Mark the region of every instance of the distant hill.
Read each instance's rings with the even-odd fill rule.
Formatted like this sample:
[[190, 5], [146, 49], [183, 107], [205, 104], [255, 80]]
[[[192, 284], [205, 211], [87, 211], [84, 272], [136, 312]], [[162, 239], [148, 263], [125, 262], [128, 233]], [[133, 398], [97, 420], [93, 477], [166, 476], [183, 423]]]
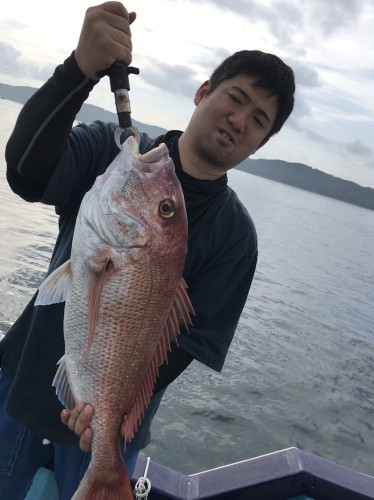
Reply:
[[[236, 168], [242, 171], [316, 193], [369, 209], [374, 210], [374, 189], [361, 186], [353, 182], [336, 177], [300, 163], [291, 163], [279, 160], [258, 160], [248, 159]], [[90, 104], [83, 104], [76, 120], [89, 123], [97, 119], [116, 122], [117, 118], [116, 114]], [[0, 96], [7, 99], [23, 104], [27, 101], [36, 90], [35, 88], [18, 86], [13, 86], [0, 83]], [[139, 122], [133, 119], [134, 125], [141, 131], [146, 133], [152, 137], [156, 137], [166, 132], [165, 129]]]
[[248, 159], [238, 166], [237, 168], [243, 171], [272, 180], [329, 197], [365, 208], [374, 210], [374, 189], [367, 187], [363, 187], [351, 181], [344, 180], [308, 166], [300, 163], [292, 163], [279, 160]]
[[[116, 114], [99, 107], [89, 104], [84, 103], [76, 118], [80, 122], [90, 123], [96, 120], [101, 120], [107, 122], [117, 122], [118, 119]], [[25, 86], [13, 86], [0, 83], [0, 96], [4, 98], [18, 103], [23, 104], [35, 93], [37, 89]], [[141, 131], [146, 133], [151, 137], [156, 137], [166, 132], [165, 129], [155, 126], [145, 124], [132, 119], [134, 125]], [[113, 108], [115, 108], [114, 99], [113, 100]]]

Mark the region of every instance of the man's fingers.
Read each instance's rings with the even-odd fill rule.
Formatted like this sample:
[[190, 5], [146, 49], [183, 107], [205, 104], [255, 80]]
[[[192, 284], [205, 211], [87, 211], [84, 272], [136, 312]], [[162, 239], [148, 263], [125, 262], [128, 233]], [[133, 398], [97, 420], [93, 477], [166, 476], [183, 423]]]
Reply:
[[91, 446], [93, 434], [92, 429], [88, 427], [82, 434], [80, 439], [79, 446], [80, 444], [80, 449], [85, 452], [90, 452], [91, 450]]
[[134, 22], [136, 16], [135, 12], [128, 13], [126, 9], [122, 3], [110, 1], [87, 9], [77, 47], [74, 54], [77, 65], [85, 76], [93, 80], [98, 80], [97, 73], [108, 68], [116, 61], [121, 61], [126, 64], [130, 64], [132, 59], [132, 48], [130, 24]]
[[62, 423], [68, 426], [68, 428], [74, 432], [80, 437], [87, 427], [89, 427], [93, 414], [93, 407], [80, 402], [75, 407], [72, 411], [66, 409], [62, 410], [61, 415], [60, 415]]
[[64, 410], [61, 414], [61, 420], [63, 415], [64, 415], [65, 421], [64, 423], [68, 426], [69, 429], [75, 432], [75, 426], [81, 412], [83, 411], [84, 405], [83, 403], [78, 403], [72, 411]]
[[62, 411], [60, 415], [61, 419], [61, 420], [64, 425], [68, 425], [68, 421], [70, 416], [70, 411], [66, 409], [65, 409], [63, 410]]
[[128, 17], [128, 13], [125, 7], [121, 2], [117, 1], [108, 1], [94, 7], [90, 7], [93, 9], [101, 9], [123, 17]]
[[82, 436], [83, 432], [89, 427], [93, 414], [93, 410], [92, 406], [88, 405], [87, 405], [82, 409], [81, 409], [75, 422], [74, 423], [74, 431], [78, 436]]
[[67, 425], [69, 429], [76, 433], [80, 438], [80, 447], [82, 451], [87, 452], [91, 452], [92, 435], [93, 435], [91, 427], [90, 429], [90, 424], [93, 414], [93, 407], [90, 405], [86, 405], [83, 403], [78, 403], [72, 411], [66, 409], [62, 410], [60, 417], [63, 424]]
[[131, 25], [136, 19], [136, 12], [130, 12], [129, 15], [129, 24]]

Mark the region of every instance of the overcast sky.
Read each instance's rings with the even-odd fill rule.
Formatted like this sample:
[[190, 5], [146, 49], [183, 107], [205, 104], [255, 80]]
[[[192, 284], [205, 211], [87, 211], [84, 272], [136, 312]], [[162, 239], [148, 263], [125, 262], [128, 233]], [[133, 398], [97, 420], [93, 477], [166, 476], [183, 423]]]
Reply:
[[[303, 163], [331, 174], [374, 188], [374, 0], [130, 0], [124, 3], [127, 9], [137, 11], [137, 19], [133, 26], [133, 64], [141, 69], [140, 76], [130, 76], [132, 114], [136, 120], [170, 129], [184, 129], [194, 108], [193, 97], [200, 84], [208, 78], [216, 65], [233, 52], [244, 49], [258, 49], [277, 54], [295, 70], [297, 85], [296, 106], [293, 114], [281, 132], [252, 158], [271, 158]], [[54, 2], [50, 0], [18, 0], [3, 3], [0, 12], [0, 83], [38, 87], [50, 76], [55, 66], [63, 61], [76, 47], [86, 8], [96, 3], [84, 0]], [[93, 91], [87, 102], [115, 111], [113, 97], [105, 78]]]

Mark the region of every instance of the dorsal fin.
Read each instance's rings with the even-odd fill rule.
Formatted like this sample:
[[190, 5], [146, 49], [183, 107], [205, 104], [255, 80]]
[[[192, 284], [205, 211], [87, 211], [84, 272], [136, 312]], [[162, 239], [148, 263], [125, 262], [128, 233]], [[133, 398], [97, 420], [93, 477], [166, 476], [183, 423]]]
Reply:
[[188, 324], [192, 325], [191, 314], [195, 314], [186, 290], [187, 286], [185, 280], [181, 278], [174, 301], [154, 355], [149, 365], [147, 372], [144, 377], [130, 414], [126, 416], [125, 429], [126, 441], [130, 441], [133, 438], [144, 415], [145, 410], [148, 406], [153, 393], [153, 390], [158, 373], [160, 365], [167, 360], [167, 352], [171, 350], [170, 340], [177, 340], [177, 336], [180, 332], [180, 325], [182, 321], [188, 330]]

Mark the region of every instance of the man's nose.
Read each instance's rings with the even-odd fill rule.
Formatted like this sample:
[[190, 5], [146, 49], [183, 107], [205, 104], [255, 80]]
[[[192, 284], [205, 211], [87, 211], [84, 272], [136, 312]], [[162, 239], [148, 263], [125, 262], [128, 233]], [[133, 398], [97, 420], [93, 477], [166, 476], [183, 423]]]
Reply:
[[237, 111], [228, 116], [228, 120], [229, 122], [232, 126], [237, 132], [242, 133], [245, 131], [246, 127], [246, 123], [248, 119], [248, 113], [243, 111]]

